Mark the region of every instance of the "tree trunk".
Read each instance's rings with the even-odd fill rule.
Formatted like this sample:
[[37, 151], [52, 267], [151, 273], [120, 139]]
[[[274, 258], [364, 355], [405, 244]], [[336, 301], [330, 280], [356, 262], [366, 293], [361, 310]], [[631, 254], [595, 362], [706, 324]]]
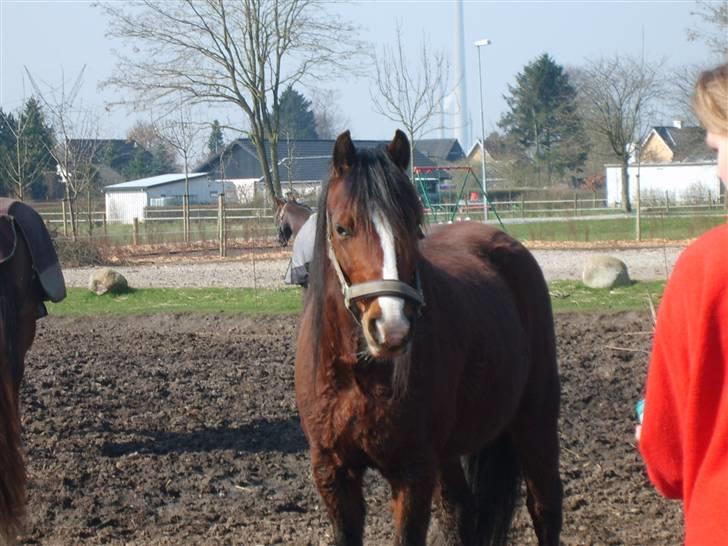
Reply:
[[623, 211], [629, 213], [632, 209], [630, 201], [629, 188], [629, 175], [628, 171], [629, 161], [629, 155], [627, 154], [622, 157], [621, 175], [621, 199]]

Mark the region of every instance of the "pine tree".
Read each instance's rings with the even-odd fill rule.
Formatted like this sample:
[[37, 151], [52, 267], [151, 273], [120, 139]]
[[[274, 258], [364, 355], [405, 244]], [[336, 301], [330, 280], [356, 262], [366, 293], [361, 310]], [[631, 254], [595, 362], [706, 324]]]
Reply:
[[516, 76], [516, 86], [509, 86], [509, 95], [505, 96], [509, 109], [498, 124], [505, 132], [507, 136], [513, 138], [530, 158], [539, 176], [545, 170], [550, 184], [553, 173], [562, 176], [568, 172], [575, 172], [583, 166], [588, 152], [588, 146], [582, 123], [576, 109], [576, 92], [563, 68], [554, 62], [548, 54], [544, 54], [524, 67], [524, 71]]
[[212, 122], [211, 131], [208, 141], [208, 150], [211, 156], [220, 154], [224, 147], [224, 140], [222, 130], [220, 125], [217, 119]]
[[300, 139], [317, 139], [316, 124], [311, 102], [289, 85], [281, 95], [279, 104], [280, 126], [280, 134], [282, 138], [291, 140]]
[[[14, 139], [14, 130], [16, 122], [12, 113], [5, 113], [0, 107], [0, 174], [4, 174], [5, 166], [11, 163], [11, 151], [13, 147]], [[10, 181], [6, 179], [6, 176], [0, 176], [0, 195], [5, 196], [11, 194]]]
[[42, 199], [46, 192], [44, 177], [46, 173], [54, 169], [54, 162], [50, 153], [54, 141], [53, 132], [47, 123], [39, 102], [34, 98], [30, 98], [16, 118], [10, 114], [0, 112], [2, 119], [0, 123], [0, 176], [4, 180], [8, 193], [20, 199]]

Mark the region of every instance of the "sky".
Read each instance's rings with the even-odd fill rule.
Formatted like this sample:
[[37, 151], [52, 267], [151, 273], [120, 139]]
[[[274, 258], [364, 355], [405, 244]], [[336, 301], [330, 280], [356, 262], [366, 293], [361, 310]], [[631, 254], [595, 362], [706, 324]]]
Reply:
[[[496, 128], [496, 123], [507, 108], [503, 96], [527, 63], [546, 52], [562, 66], [580, 66], [587, 61], [619, 54], [641, 55], [643, 47], [647, 59], [665, 59], [669, 65], [705, 64], [711, 53], [702, 43], [686, 41], [686, 28], [700, 24], [691, 12], [695, 7], [695, 1], [591, 1], [466, 1], [464, 5], [464, 31], [468, 110], [474, 139], [481, 133], [477, 53], [473, 43], [486, 37], [493, 42], [483, 50], [485, 124], [487, 133]], [[90, 2], [66, 1], [0, 0], [0, 108], [15, 111], [34, 92], [23, 70], [26, 66], [40, 85], [58, 86], [65, 74], [66, 85], [71, 85], [85, 64], [86, 69], [80, 97], [86, 107], [95, 108], [100, 114], [102, 136], [122, 139], [135, 121], [149, 117], [117, 107], [109, 110], [106, 106], [119, 98], [118, 91], [98, 88], [98, 83], [109, 77], [115, 62], [113, 50], [120, 46], [105, 36], [108, 23], [104, 14]], [[360, 27], [359, 37], [379, 50], [394, 39], [396, 25], [400, 23], [408, 53], [415, 54], [424, 38], [435, 49], [444, 50], [454, 65], [455, 2], [449, 1], [369, 1], [348, 3], [332, 2], [329, 7]], [[336, 80], [317, 82], [318, 88], [336, 90], [339, 109], [348, 120], [354, 139], [390, 139], [398, 125], [374, 111], [370, 95], [371, 79], [339, 76]], [[210, 116], [227, 117], [229, 122], [244, 127], [243, 116], [233, 109], [223, 114], [209, 111]], [[443, 135], [435, 130], [426, 137], [454, 136], [450, 129]], [[311, 94], [311, 89], [301, 88], [303, 95]], [[670, 123], [669, 118], [655, 123]]]

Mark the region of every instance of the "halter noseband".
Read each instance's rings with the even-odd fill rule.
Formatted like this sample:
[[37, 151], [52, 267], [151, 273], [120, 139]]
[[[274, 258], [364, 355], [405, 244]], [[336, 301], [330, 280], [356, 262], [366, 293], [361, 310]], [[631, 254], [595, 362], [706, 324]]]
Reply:
[[327, 213], [327, 248], [328, 256], [334, 268], [341, 286], [344, 302], [346, 307], [359, 322], [360, 320], [358, 311], [354, 305], [360, 299], [387, 296], [400, 297], [410, 301], [416, 305], [418, 316], [422, 312], [425, 302], [422, 290], [420, 274], [418, 267], [415, 271], [415, 287], [396, 279], [387, 279], [364, 282], [350, 285], [346, 280], [333, 248], [331, 237], [331, 224], [330, 217]]

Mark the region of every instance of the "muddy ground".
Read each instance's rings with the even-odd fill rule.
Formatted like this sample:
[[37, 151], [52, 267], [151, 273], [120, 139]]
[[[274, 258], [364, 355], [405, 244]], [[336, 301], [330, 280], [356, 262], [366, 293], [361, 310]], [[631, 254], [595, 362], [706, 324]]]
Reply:
[[[28, 361], [22, 396], [24, 429], [29, 463], [29, 517], [23, 544], [141, 544], [148, 545], [207, 544], [328, 544], [329, 527], [310, 477], [305, 439], [299, 427], [293, 396], [293, 348], [295, 317], [167, 316], [126, 318], [44, 318]], [[640, 395], [647, 362], [650, 322], [646, 315], [628, 314], [613, 316], [574, 315], [558, 317], [557, 325], [563, 389], [562, 418], [562, 470], [565, 486], [564, 544], [681, 544], [681, 516], [678, 504], [661, 500], [648, 483], [633, 441], [633, 405]], [[372, 473], [367, 482], [367, 544], [387, 544], [391, 539], [386, 486]], [[536, 543], [526, 511], [521, 509], [514, 524], [512, 544]]]

